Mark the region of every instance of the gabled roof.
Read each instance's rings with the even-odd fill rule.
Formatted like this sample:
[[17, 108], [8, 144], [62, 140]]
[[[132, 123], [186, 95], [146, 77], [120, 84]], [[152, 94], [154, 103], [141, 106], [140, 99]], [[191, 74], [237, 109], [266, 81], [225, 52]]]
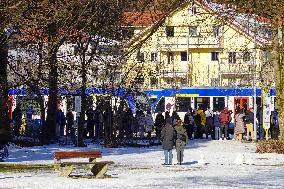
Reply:
[[[200, 6], [206, 11], [216, 13], [224, 22], [235, 30], [242, 34], [243, 34], [253, 40], [256, 31], [256, 41], [261, 45], [263, 45], [271, 42], [272, 37], [271, 34], [271, 27], [267, 19], [258, 17], [260, 16], [250, 14], [242, 13], [237, 13], [234, 7], [230, 7], [224, 4], [219, 4], [211, 0], [196, 0], [195, 3]], [[152, 19], [148, 19], [145, 23], [144, 26], [148, 25], [147, 29], [138, 35], [144, 36], [151, 27], [152, 29], [155, 24], [159, 23], [159, 19], [166, 15], [164, 14], [162, 13]], [[182, 9], [186, 6], [193, 2], [189, 1], [184, 3], [178, 8], [167, 14], [166, 16], [168, 17], [172, 15], [176, 12]], [[144, 17], [141, 21], [145, 19], [148, 17]], [[136, 13], [142, 15], [142, 13]], [[135, 18], [135, 16], [132, 17]], [[148, 14], [150, 13], [145, 13]]]
[[271, 27], [269, 23], [268, 24], [268, 19], [263, 18], [256, 15], [245, 13], [239, 13], [233, 8], [227, 6], [223, 4], [219, 4], [209, 0], [200, 0], [199, 2], [208, 10], [216, 13], [229, 25], [236, 30], [246, 35], [251, 38], [256, 37], [257, 42], [262, 43], [260, 44], [265, 44], [270, 42], [272, 38]]

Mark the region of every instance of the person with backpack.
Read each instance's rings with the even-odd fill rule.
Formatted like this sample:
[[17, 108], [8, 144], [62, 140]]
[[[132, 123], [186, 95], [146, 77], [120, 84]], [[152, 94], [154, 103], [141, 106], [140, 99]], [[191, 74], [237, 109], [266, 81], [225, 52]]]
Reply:
[[194, 128], [194, 120], [193, 115], [191, 109], [189, 109], [185, 115], [184, 118], [184, 124], [187, 134], [188, 138], [191, 140], [192, 140], [192, 136]]
[[188, 136], [186, 130], [183, 125], [182, 121], [180, 120], [178, 120], [176, 125], [175, 128], [176, 135], [175, 133], [176, 139], [176, 143], [175, 141], [176, 146], [177, 160], [178, 164], [182, 165], [181, 164], [183, 161], [185, 145], [186, 146], [188, 142]]

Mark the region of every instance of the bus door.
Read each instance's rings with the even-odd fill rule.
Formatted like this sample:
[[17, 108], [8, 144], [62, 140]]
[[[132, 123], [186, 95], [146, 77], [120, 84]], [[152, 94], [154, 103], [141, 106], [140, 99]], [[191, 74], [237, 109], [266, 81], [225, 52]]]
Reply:
[[235, 111], [238, 111], [243, 109], [248, 110], [249, 108], [249, 97], [235, 97], [234, 100], [234, 107]]

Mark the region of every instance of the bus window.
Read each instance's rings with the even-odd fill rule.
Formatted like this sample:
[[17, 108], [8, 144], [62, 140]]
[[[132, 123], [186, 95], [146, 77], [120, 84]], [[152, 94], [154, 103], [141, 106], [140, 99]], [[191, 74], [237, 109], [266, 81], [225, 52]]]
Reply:
[[208, 97], [195, 97], [194, 106], [195, 109], [202, 108], [204, 109], [205, 108], [209, 107], [210, 98]]
[[156, 106], [155, 111], [156, 114], [158, 111], [165, 112], [165, 99], [166, 98], [162, 97]]
[[213, 110], [223, 110], [225, 106], [225, 98], [223, 97], [213, 97]]
[[189, 97], [177, 97], [176, 100], [176, 108], [177, 112], [187, 112], [188, 110], [191, 106], [191, 98]]

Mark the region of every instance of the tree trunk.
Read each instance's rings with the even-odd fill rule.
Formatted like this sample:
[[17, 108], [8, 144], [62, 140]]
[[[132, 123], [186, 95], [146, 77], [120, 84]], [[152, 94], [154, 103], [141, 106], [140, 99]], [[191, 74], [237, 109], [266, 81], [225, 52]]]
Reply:
[[281, 45], [279, 42], [278, 30], [278, 26], [277, 19], [273, 19], [272, 25], [273, 39], [272, 43], [273, 47], [274, 61], [276, 64], [275, 68], [276, 78], [275, 80], [276, 84], [277, 104], [278, 114], [280, 133], [280, 139], [283, 143], [284, 141], [284, 62], [282, 57], [281, 54], [282, 51], [280, 47]]
[[9, 116], [8, 107], [8, 81], [7, 74], [8, 54], [8, 48], [6, 43], [5, 42], [1, 44], [0, 45], [0, 143], [7, 143], [10, 138]]
[[[284, 24], [282, 24], [282, 29], [281, 27], [282, 33], [282, 40], [281, 38], [282, 43], [280, 45], [282, 46], [278, 49], [280, 50], [279, 55], [277, 75], [279, 80], [278, 79], [277, 88], [277, 101], [279, 117], [280, 138], [283, 144], [284, 142], [284, 47], [283, 42], [284, 28]], [[278, 41], [279, 43], [279, 40]]]
[[57, 62], [56, 53], [52, 53], [49, 60], [49, 65], [50, 69], [49, 74], [49, 95], [48, 102], [47, 117], [45, 126], [46, 128], [46, 135], [47, 135], [44, 141], [42, 142], [47, 143], [51, 140], [54, 140], [56, 136], [56, 116], [58, 108], [57, 100], [58, 98], [57, 93], [58, 95], [58, 82], [57, 84], [58, 78], [58, 69]]
[[87, 73], [85, 61], [85, 59], [84, 57], [81, 63], [82, 67], [82, 85], [81, 90], [82, 88], [81, 101], [81, 109], [79, 121], [78, 128], [78, 134], [79, 138], [78, 139], [78, 146], [80, 147], [84, 147], [84, 133], [85, 115], [87, 103], [86, 91], [87, 77]]

